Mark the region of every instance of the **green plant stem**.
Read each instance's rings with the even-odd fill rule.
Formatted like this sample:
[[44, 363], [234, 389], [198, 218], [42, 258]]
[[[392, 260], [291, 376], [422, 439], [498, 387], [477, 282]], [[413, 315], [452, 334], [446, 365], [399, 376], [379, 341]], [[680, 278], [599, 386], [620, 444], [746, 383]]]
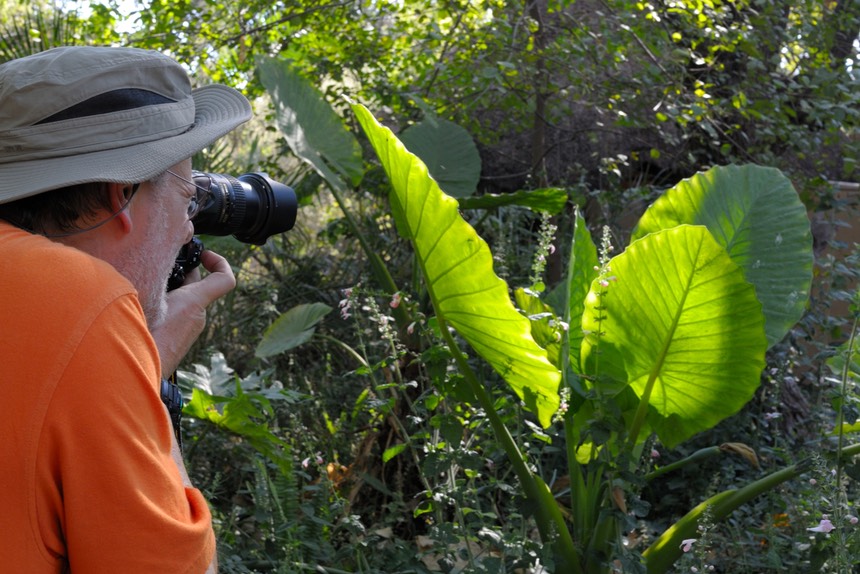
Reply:
[[519, 448], [495, 408], [491, 396], [477, 378], [465, 357], [460, 351], [443, 317], [437, 315], [440, 330], [467, 384], [483, 409], [497, 439], [501, 444], [509, 459], [527, 498], [536, 507], [536, 521], [542, 540], [546, 543], [552, 543], [555, 548], [558, 562], [556, 571], [574, 574], [583, 574], [580, 555], [576, 549], [564, 519], [553, 496], [545, 482], [530, 470]]
[[[404, 442], [410, 454], [416, 469], [421, 469], [421, 461], [416, 447], [403, 423], [392, 409], [386, 409], [384, 419], [390, 422]], [[383, 396], [373, 368], [367, 368], [371, 387], [374, 393], [379, 397]], [[359, 353], [336, 339], [330, 339], [341, 344], [365, 367], [369, 367], [367, 360]], [[398, 396], [396, 392], [391, 390], [392, 400], [404, 399], [410, 410], [414, 412], [414, 406], [405, 393]], [[426, 492], [432, 493], [432, 487], [423, 473], [419, 472], [419, 478]], [[366, 354], [366, 346], [360, 328], [358, 334], [361, 351]], [[442, 522], [442, 511], [437, 508], [435, 512], [436, 521]], [[396, 347], [392, 341], [388, 341], [393, 355], [397, 354]], [[399, 369], [396, 372], [398, 384], [402, 384], [402, 378]]]
[[322, 334], [317, 332], [315, 335], [316, 337], [335, 344], [339, 346], [347, 352], [351, 356], [362, 366], [368, 369], [369, 365], [363, 356], [354, 349], [342, 341], [331, 336]]
[[[837, 416], [838, 442], [838, 452], [841, 452], [844, 444], [844, 409], [848, 384], [850, 368], [858, 325], [858, 320], [860, 320], [860, 313], [857, 313], [854, 319], [851, 332], [847, 346], [846, 356], [841, 375], [841, 392], [840, 407]], [[837, 463], [836, 486], [841, 490], [843, 465], [840, 457]]]
[[659, 476], [673, 471], [693, 463], [699, 462], [707, 458], [718, 455], [722, 452], [719, 446], [713, 446], [700, 449], [687, 457], [683, 459], [659, 468], [645, 475], [644, 480], [649, 481]]
[[[688, 538], [695, 538], [700, 517], [710, 507], [713, 520], [722, 520], [743, 504], [789, 480], [793, 479], [805, 472], [812, 466], [812, 459], [806, 459], [766, 476], [739, 489], [733, 489], [722, 492], [699, 504], [657, 538], [643, 554], [646, 561], [648, 574], [664, 574], [683, 553], [681, 549], [681, 541]], [[843, 448], [839, 452], [839, 460], [860, 454], [860, 443]]]

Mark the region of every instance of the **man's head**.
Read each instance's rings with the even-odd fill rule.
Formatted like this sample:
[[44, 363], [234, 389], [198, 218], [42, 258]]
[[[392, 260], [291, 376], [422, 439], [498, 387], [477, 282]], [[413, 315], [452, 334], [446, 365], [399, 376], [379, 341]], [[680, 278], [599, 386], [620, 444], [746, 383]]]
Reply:
[[158, 307], [163, 307], [164, 286], [172, 261], [182, 243], [190, 239], [193, 228], [187, 216], [188, 205], [196, 193], [191, 180], [190, 157], [250, 118], [250, 105], [240, 93], [226, 86], [210, 85], [192, 91], [187, 73], [177, 62], [157, 52], [127, 48], [67, 47], [50, 50], [0, 65], [0, 215], [29, 230], [56, 237], [109, 262], [135, 284], [151, 324], [159, 315]]

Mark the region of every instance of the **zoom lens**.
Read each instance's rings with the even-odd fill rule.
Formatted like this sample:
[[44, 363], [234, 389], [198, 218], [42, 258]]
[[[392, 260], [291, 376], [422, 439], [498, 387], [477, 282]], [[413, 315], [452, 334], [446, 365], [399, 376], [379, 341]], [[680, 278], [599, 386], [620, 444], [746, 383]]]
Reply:
[[261, 245], [273, 235], [287, 231], [294, 226], [297, 212], [297, 200], [295, 192], [289, 187], [273, 180], [261, 172], [249, 173], [234, 177], [230, 175], [193, 171], [194, 184], [210, 193], [193, 220], [195, 233], [220, 236], [234, 235], [240, 242]]

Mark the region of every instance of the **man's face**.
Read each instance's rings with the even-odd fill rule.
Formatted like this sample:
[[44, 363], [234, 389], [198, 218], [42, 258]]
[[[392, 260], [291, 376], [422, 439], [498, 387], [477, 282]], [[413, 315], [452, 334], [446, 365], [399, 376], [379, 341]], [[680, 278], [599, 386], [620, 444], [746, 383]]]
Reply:
[[178, 176], [165, 174], [153, 181], [143, 183], [136, 194], [131, 206], [133, 226], [132, 248], [125, 251], [120, 270], [132, 283], [138, 291], [139, 297], [150, 328], [154, 329], [166, 317], [167, 309], [166, 284], [181, 246], [190, 241], [193, 234], [193, 226], [187, 215], [189, 203], [196, 193], [194, 186], [182, 179], [192, 181], [190, 159], [173, 166], [169, 170]]

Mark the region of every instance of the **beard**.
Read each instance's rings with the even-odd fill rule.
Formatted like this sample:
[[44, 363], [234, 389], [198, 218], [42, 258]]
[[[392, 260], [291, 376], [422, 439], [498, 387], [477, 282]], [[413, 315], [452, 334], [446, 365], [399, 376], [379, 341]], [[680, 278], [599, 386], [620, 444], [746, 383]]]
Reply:
[[155, 222], [151, 225], [141, 248], [132, 252], [126, 252], [121, 264], [121, 273], [134, 285], [150, 331], [154, 329], [164, 321], [168, 313], [167, 296], [167, 281], [172, 271], [179, 248], [173, 248], [172, 234], [168, 224], [168, 219], [165, 215], [163, 203], [159, 201]]
[[168, 313], [167, 296], [167, 282], [174, 264], [175, 256], [164, 261], [161, 265], [157, 265], [153, 261], [147, 278], [139, 280], [138, 295], [150, 332], [164, 321]]

